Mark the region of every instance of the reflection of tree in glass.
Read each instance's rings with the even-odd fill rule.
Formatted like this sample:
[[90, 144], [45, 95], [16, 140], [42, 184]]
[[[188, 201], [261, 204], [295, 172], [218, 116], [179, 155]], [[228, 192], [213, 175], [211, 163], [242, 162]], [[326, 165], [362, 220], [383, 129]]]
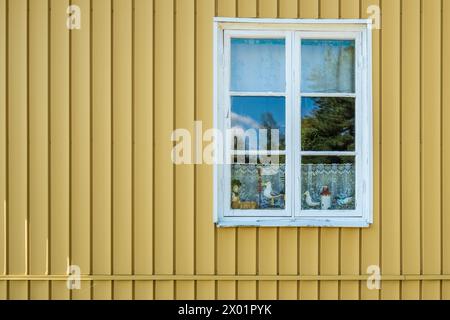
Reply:
[[354, 138], [355, 136], [355, 121], [354, 98], [313, 98], [317, 107], [313, 110], [311, 114], [302, 119], [302, 149], [316, 151], [355, 151], [355, 146]]
[[270, 150], [272, 145], [272, 138], [271, 129], [275, 129], [279, 130], [279, 142], [278, 149], [281, 150], [285, 150], [285, 136], [280, 127], [270, 112], [266, 112], [261, 115], [261, 120], [260, 129], [266, 129], [268, 130], [267, 137], [267, 149]]
[[302, 159], [302, 165], [311, 164], [315, 165], [320, 164], [354, 164], [355, 158], [350, 156], [303, 156]]

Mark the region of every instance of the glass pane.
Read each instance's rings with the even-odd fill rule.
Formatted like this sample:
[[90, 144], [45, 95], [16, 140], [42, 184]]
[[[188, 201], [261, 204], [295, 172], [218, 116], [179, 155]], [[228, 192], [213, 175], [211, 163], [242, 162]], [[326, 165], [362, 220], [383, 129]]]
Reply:
[[285, 116], [285, 97], [231, 97], [231, 126], [233, 130], [234, 137], [234, 150], [285, 150]]
[[355, 157], [337, 157], [329, 156], [325, 157], [317, 156], [309, 156], [307, 157], [302, 157], [301, 175], [302, 205], [302, 210], [354, 210], [356, 206], [355, 201]]
[[302, 56], [301, 66], [302, 70], [301, 83], [301, 91], [305, 93], [311, 92], [320, 93], [332, 92], [337, 93], [355, 93], [355, 40], [327, 40], [303, 39], [301, 44]]
[[303, 97], [301, 101], [301, 131], [302, 150], [307, 151], [355, 151], [355, 98], [309, 98]]
[[231, 90], [242, 92], [259, 92], [263, 91], [280, 92], [285, 92], [285, 39], [251, 39], [233, 38], [231, 41]]
[[235, 161], [231, 166], [231, 208], [237, 210], [280, 210], [285, 208], [285, 171], [286, 167], [282, 157], [280, 157], [280, 164], [262, 164], [260, 161], [256, 164], [250, 164], [246, 161], [242, 162]]

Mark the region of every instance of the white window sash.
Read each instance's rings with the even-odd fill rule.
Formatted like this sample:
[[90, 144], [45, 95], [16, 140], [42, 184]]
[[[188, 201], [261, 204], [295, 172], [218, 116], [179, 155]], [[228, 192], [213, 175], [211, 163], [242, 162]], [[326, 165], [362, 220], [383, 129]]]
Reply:
[[[360, 125], [361, 121], [360, 103], [361, 91], [360, 81], [361, 65], [361, 31], [298, 31], [295, 34], [295, 38], [293, 51], [296, 58], [294, 69], [299, 71], [295, 73], [293, 81], [293, 87], [296, 92], [294, 100], [295, 114], [295, 130], [297, 139], [295, 141], [295, 163], [299, 165], [295, 165], [295, 180], [294, 193], [301, 198], [295, 203], [295, 217], [302, 217], [309, 218], [313, 217], [322, 218], [347, 217], [363, 217], [363, 206], [364, 196], [362, 186], [360, 158], [362, 145]], [[355, 97], [355, 144], [356, 148], [355, 152], [338, 152], [326, 151], [322, 152], [314, 151], [302, 151], [301, 140], [301, 97]], [[302, 55], [301, 48], [301, 39], [321, 39], [344, 40], [355, 40], [355, 93], [305, 93], [301, 92], [301, 59]], [[301, 160], [303, 156], [351, 156], [355, 157], [355, 210], [302, 210], [302, 198], [305, 191], [301, 187]]]
[[[223, 217], [292, 217], [293, 193], [292, 185], [294, 180], [292, 164], [290, 157], [292, 141], [289, 119], [291, 119], [290, 108], [292, 96], [289, 86], [290, 81], [291, 65], [292, 58], [290, 49], [292, 38], [290, 32], [282, 31], [266, 31], [226, 30], [224, 33], [224, 69], [223, 88], [224, 122], [223, 126], [227, 129], [231, 128], [231, 96], [277, 96], [285, 98], [286, 150], [281, 151], [277, 154], [285, 155], [286, 159], [285, 166], [285, 194], [286, 200], [284, 209], [265, 209], [249, 210], [231, 209], [231, 165], [222, 165], [223, 177], [224, 175], [222, 191], [219, 193], [222, 198], [223, 207]], [[231, 68], [231, 38], [244, 38], [285, 39], [285, 56], [286, 64], [285, 68], [286, 80], [286, 88], [284, 93], [276, 92], [233, 92], [230, 90], [231, 76], [230, 72]], [[267, 155], [268, 151], [239, 151], [227, 150], [229, 143], [224, 143], [224, 153], [243, 155]]]

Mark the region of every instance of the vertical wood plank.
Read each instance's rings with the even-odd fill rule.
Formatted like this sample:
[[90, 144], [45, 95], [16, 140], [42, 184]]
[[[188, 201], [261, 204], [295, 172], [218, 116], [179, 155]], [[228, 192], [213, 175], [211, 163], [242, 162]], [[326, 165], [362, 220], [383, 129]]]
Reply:
[[[401, 112], [401, 137], [402, 141], [401, 150], [402, 220], [402, 273], [407, 274], [420, 274], [420, 179], [420, 84], [420, 5], [420, 0], [402, 1], [402, 54], [401, 59], [402, 63]], [[402, 299], [420, 298], [419, 281], [402, 282]]]
[[217, 3], [217, 12], [219, 17], [235, 17], [236, 15], [237, 5], [236, 7], [237, 2], [236, 1], [222, 0], [218, 0]]
[[[259, 17], [264, 18], [277, 18], [278, 14], [278, 1], [276, 0], [259, 0]], [[232, 2], [230, 1], [224, 1], [227, 2]]]
[[[153, 274], [153, 256], [152, 252], [153, 242], [153, 114], [154, 110], [153, 105], [153, 1], [141, 0], [135, 0], [134, 17], [134, 98], [135, 105], [134, 120], [134, 206], [135, 213], [134, 220], [134, 256], [135, 266], [134, 273], [139, 274]], [[135, 281], [135, 299], [153, 299], [153, 281]]]
[[[92, 4], [92, 106], [92, 125], [93, 129], [92, 136], [92, 204], [93, 208], [92, 217], [92, 273], [97, 274], [111, 274], [112, 269], [111, 242], [111, 218], [112, 214], [111, 207], [111, 171], [111, 146], [112, 142], [111, 129], [112, 116], [111, 93], [112, 80], [111, 75], [111, 21], [112, 9], [111, 0], [94, 0]], [[111, 281], [93, 281], [93, 299], [110, 299], [112, 286]]]
[[[217, 250], [216, 254], [217, 272], [219, 274], [224, 274], [232, 275], [236, 274], [236, 228], [217, 228], [216, 232], [217, 236]], [[217, 281], [217, 299], [236, 299], [236, 281]], [[236, 17], [236, 1], [222, 0], [218, 0], [218, 16]]]
[[236, 298], [236, 281], [217, 281], [217, 294], [216, 299], [221, 300], [235, 300]]
[[[360, 230], [352, 228], [342, 228], [341, 231], [340, 242], [341, 246], [340, 251], [340, 270], [342, 275], [360, 275], [360, 263], [359, 265], [360, 257]], [[340, 0], [340, 18], [347, 19], [358, 19], [360, 16], [360, 0]], [[359, 300], [359, 281], [341, 281], [339, 290], [339, 298], [345, 300]]]
[[175, 297], [175, 285], [174, 281], [156, 281], [155, 284], [155, 299], [158, 300], [173, 300]]
[[7, 300], [8, 298], [8, 285], [7, 281], [0, 281], [0, 300]]
[[[390, 1], [383, 0], [382, 5], [383, 14], [382, 37], [382, 120], [381, 124], [382, 136], [382, 154], [381, 158], [382, 164], [382, 192], [381, 196], [382, 230], [381, 238], [382, 254], [382, 274], [396, 275], [400, 274], [400, 199], [401, 195], [400, 190], [400, 92], [400, 6], [400, 0]], [[381, 294], [383, 299], [399, 299], [399, 281], [385, 281], [383, 285]]]
[[[360, 248], [359, 237], [359, 230], [349, 229], [345, 229], [343, 228], [341, 232], [341, 239], [340, 266], [342, 275], [360, 275], [359, 252]], [[359, 281], [341, 281], [339, 290], [339, 298], [343, 300], [359, 300]]]
[[[258, 269], [257, 267], [258, 274], [265, 275], [273, 275], [278, 273], [278, 228], [260, 228], [258, 231]], [[259, 281], [258, 286], [258, 299], [265, 300], [273, 300], [278, 298], [278, 288], [277, 281]], [[259, 0], [259, 17], [264, 18], [272, 18], [277, 17], [278, 13], [277, 0]]]
[[[29, 120], [29, 190], [30, 244], [29, 243], [30, 274], [37, 275], [47, 275], [48, 257], [48, 212], [49, 208], [48, 201], [48, 189], [49, 185], [48, 176], [48, 118], [49, 114], [48, 107], [49, 100], [48, 93], [48, 20], [48, 0], [29, 1]], [[40, 282], [30, 282], [30, 299], [49, 299], [49, 281]]]
[[[319, 275], [319, 228], [302, 228], [299, 232], [299, 271], [301, 275]], [[299, 299], [314, 300], [319, 298], [319, 285], [318, 281], [300, 281], [299, 286]], [[300, 0], [300, 18], [319, 18], [319, 0]]]
[[[174, 270], [174, 235], [173, 231], [174, 215], [174, 172], [171, 154], [172, 145], [170, 138], [173, 129], [174, 119], [174, 32], [174, 9], [172, 1], [162, 0], [156, 0], [155, 5], [155, 100], [155, 187], [154, 192], [155, 198], [154, 236], [155, 274], [172, 274]], [[156, 298], [174, 298], [174, 285], [173, 281], [156, 282]]]
[[76, 289], [71, 291], [71, 299], [74, 300], [90, 300], [91, 298], [93, 282], [89, 281], [82, 280], [81, 282], [80, 280], [80, 289]]
[[93, 300], [111, 300], [112, 298], [112, 281], [94, 281], [92, 286], [92, 296]]
[[[237, 266], [237, 270], [239, 275], [252, 275], [256, 274], [256, 228], [239, 228], [238, 231]], [[256, 299], [256, 281], [238, 281], [238, 296], [237, 298], [241, 300], [244, 299]]]
[[[450, 199], [450, 168], [446, 164], [450, 163], [450, 90], [442, 90], [442, 108], [443, 112], [442, 117], [442, 128], [443, 132], [442, 141], [442, 165], [443, 163], [442, 184], [443, 190], [442, 190], [443, 208], [442, 244], [443, 274], [450, 274], [450, 203], [445, 199]], [[450, 57], [450, 5], [449, 1], [443, 1], [443, 15], [442, 22], [443, 26], [442, 37], [443, 41], [442, 62], [442, 72], [443, 76], [442, 81], [442, 88], [450, 88], [450, 61], [444, 57]], [[450, 300], [450, 281], [443, 281], [442, 286], [442, 299]]]
[[[176, 129], [180, 129], [187, 130], [192, 138], [194, 136], [195, 102], [195, 1], [191, 0], [176, 0], [176, 28], [175, 32], [176, 38], [176, 53], [175, 64], [176, 74], [175, 85], [176, 89], [175, 100], [175, 125]], [[176, 184], [175, 189], [176, 198], [175, 209], [176, 214], [175, 221], [176, 273], [185, 275], [194, 274], [194, 208], [195, 193], [194, 166], [192, 162], [185, 164], [177, 165], [175, 169]], [[194, 299], [194, 281], [184, 281], [182, 282], [177, 282], [176, 299]]]
[[[278, 269], [280, 275], [296, 275], [298, 271], [297, 265], [298, 261], [297, 252], [298, 254], [297, 241], [298, 238], [297, 233], [297, 228], [280, 228], [279, 233], [278, 252], [279, 262], [279, 271]], [[280, 281], [278, 285], [279, 299], [286, 300], [295, 300], [298, 298], [298, 294], [297, 281]]]
[[[319, 245], [318, 228], [302, 228], [300, 232], [299, 244], [299, 271], [300, 275], [319, 275], [319, 254], [320, 250]], [[319, 285], [318, 281], [300, 281], [299, 288], [299, 298], [303, 300], [317, 300], [319, 297]]]
[[320, 18], [339, 18], [339, 4], [340, 0], [320, 0]]
[[358, 0], [340, 0], [340, 18], [345, 19], [358, 19], [360, 16], [361, 10], [360, 5], [360, 1]]
[[[337, 275], [339, 272], [339, 243], [340, 245], [339, 236], [340, 233], [338, 228], [321, 228], [320, 233], [320, 275]], [[339, 18], [339, 0], [321, 0], [320, 7], [320, 18]], [[338, 299], [339, 293], [339, 285], [338, 281], [328, 281], [320, 283], [320, 299]]]
[[[28, 110], [27, 39], [27, 0], [9, 2], [8, 37], [8, 135], [8, 263], [8, 273], [13, 274], [28, 274], [27, 260], [28, 224], [28, 206], [27, 202], [28, 178], [28, 152], [27, 148], [28, 142]], [[28, 293], [28, 286], [26, 281], [10, 281], [9, 286], [9, 299], [27, 299]]]
[[[71, 96], [71, 164], [70, 168], [71, 194], [71, 259], [70, 264], [79, 266], [82, 274], [91, 274], [90, 256], [91, 218], [91, 201], [90, 196], [91, 175], [90, 160], [91, 123], [90, 66], [90, 0], [72, 0], [72, 4], [79, 6], [82, 13], [81, 29], [71, 31]], [[90, 299], [90, 282], [82, 281], [81, 290], [72, 290], [72, 299]]]
[[[277, 246], [278, 232], [277, 228], [262, 228], [259, 230], [258, 253], [258, 274], [263, 275], [274, 275], [278, 274], [278, 250]], [[278, 294], [277, 281], [260, 281], [258, 285], [258, 298], [262, 300], [274, 300], [278, 298]]]
[[176, 281], [175, 284], [175, 298], [178, 300], [194, 300], [195, 298], [195, 281], [191, 280], [187, 280], [185, 281]]
[[238, 281], [238, 286], [237, 299], [240, 300], [255, 300], [257, 299], [257, 295], [256, 286], [257, 285], [256, 281]]
[[248, 18], [257, 17], [257, 0], [237, 0], [238, 2], [238, 13], [239, 17], [244, 17]]
[[[368, 267], [373, 265], [380, 266], [380, 236], [381, 232], [380, 207], [380, 195], [381, 181], [380, 177], [381, 167], [381, 128], [380, 124], [381, 110], [381, 73], [380, 69], [381, 63], [381, 41], [380, 30], [372, 29], [372, 62], [373, 120], [373, 164], [374, 162], [373, 175], [374, 179], [373, 184], [373, 213], [374, 223], [368, 228], [361, 231], [361, 273], [365, 275]], [[378, 6], [381, 10], [381, 3], [377, 0], [362, 0], [361, 5], [361, 16], [367, 18], [373, 14], [366, 11], [372, 6]], [[369, 290], [365, 283], [361, 283], [361, 299], [367, 300], [370, 299], [379, 299], [380, 294], [379, 290]]]
[[421, 286], [420, 285], [420, 281], [402, 281], [401, 286], [401, 296], [402, 300], [419, 300], [420, 298], [420, 290]]
[[[6, 256], [7, 250], [7, 239], [6, 241], [7, 233], [6, 227], [7, 215], [7, 170], [7, 151], [6, 147], [7, 143], [7, 120], [6, 116], [7, 104], [7, 50], [7, 4], [6, 0], [0, 0], [0, 35], [2, 35], [0, 39], [0, 199], [2, 207], [1, 206], [0, 223], [0, 275], [6, 274], [7, 270], [7, 260]], [[7, 295], [7, 285], [6, 281], [0, 281], [0, 298], [6, 299]]]
[[297, 18], [298, 10], [298, 0], [280, 0], [279, 3], [279, 14], [280, 18]]
[[[113, 158], [113, 257], [113, 274], [131, 274], [133, 266], [132, 255], [132, 159], [132, 115], [133, 111], [132, 84], [132, 2], [121, 0], [113, 0], [113, 72], [112, 76], [113, 82], [113, 114], [112, 118]], [[127, 281], [116, 281], [114, 285], [114, 299], [126, 299], [132, 297], [131, 282]]]
[[320, 0], [299, 0], [300, 2], [299, 6], [300, 12], [300, 16], [305, 19], [308, 18], [315, 19], [319, 17], [319, 14]]
[[[51, 0], [50, 34], [51, 32], [50, 42], [50, 143], [50, 193], [50, 255], [51, 259], [50, 270], [51, 274], [67, 274], [70, 250], [69, 245], [69, 218], [70, 214], [69, 201], [70, 180], [69, 171], [69, 153], [70, 143], [69, 139], [70, 125], [70, 96], [69, 89], [70, 85], [69, 60], [70, 55], [69, 48], [69, 32], [66, 27], [66, 11], [69, 4], [68, 0]], [[54, 281], [51, 285], [51, 299], [69, 299], [70, 294], [64, 281]]]
[[[211, 105], [212, 101], [213, 83], [212, 40], [213, 38], [211, 22], [215, 14], [215, 0], [197, 0], [196, 8], [197, 12], [196, 21], [196, 77], [196, 120], [202, 121], [203, 129], [206, 130], [213, 127], [213, 111]], [[201, 274], [215, 274], [215, 228], [212, 217], [213, 207], [213, 200], [211, 196], [204, 196], [211, 194], [213, 178], [213, 170], [212, 166], [205, 164], [196, 166], [196, 193], [195, 197], [196, 209], [196, 237], [195, 241], [196, 245], [196, 273]], [[197, 284], [197, 299], [213, 299], [215, 296], [215, 283], [212, 281], [199, 281]]]
[[131, 300], [132, 298], [132, 294], [133, 290], [132, 285], [132, 281], [112, 281], [113, 293], [113, 297], [111, 297], [115, 300]]
[[[422, 260], [423, 274], [441, 274], [441, 268], [441, 152], [441, 26], [441, 0], [423, 1], [422, 8], [422, 32], [423, 36], [422, 41], [422, 143], [422, 244], [423, 251]], [[440, 281], [424, 281], [422, 287], [422, 299], [440, 299]]]
[[50, 285], [49, 281], [30, 281], [30, 286], [29, 299], [32, 300], [49, 300], [50, 297], [49, 292], [50, 294]]
[[132, 299], [139, 300], [153, 300], [154, 298], [154, 281], [134, 281], [134, 298]]

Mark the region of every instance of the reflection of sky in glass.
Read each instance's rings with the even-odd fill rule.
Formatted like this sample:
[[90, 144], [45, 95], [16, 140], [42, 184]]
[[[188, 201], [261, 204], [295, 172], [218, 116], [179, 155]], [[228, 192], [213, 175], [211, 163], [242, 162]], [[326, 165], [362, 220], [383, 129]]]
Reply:
[[285, 97], [231, 97], [231, 126], [234, 128], [241, 128], [245, 130], [252, 129], [257, 129], [261, 128], [262, 122], [262, 117], [266, 114], [270, 114], [275, 121], [281, 134], [285, 133]]
[[355, 44], [355, 40], [330, 40], [302, 39], [302, 49], [302, 92], [341, 92], [350, 93], [354, 92], [354, 86], [355, 72], [354, 68]]
[[314, 99], [302, 97], [301, 104], [301, 115], [302, 119], [303, 119], [312, 115], [314, 110], [318, 108], [314, 100]]
[[[246, 131], [250, 129], [255, 130], [249, 134], [255, 137], [257, 141], [253, 140], [257, 145], [251, 144], [247, 138], [244, 146], [235, 145], [235, 148], [251, 150], [255, 149], [271, 150], [284, 150], [285, 146], [284, 142], [285, 138], [285, 97], [231, 97], [231, 127], [234, 129], [242, 129]], [[257, 129], [267, 129], [267, 135], [263, 137], [266, 139], [267, 143], [260, 141], [260, 135], [265, 133]], [[272, 140], [272, 133], [271, 129], [275, 129], [279, 130], [278, 135], [279, 139]]]
[[231, 90], [242, 92], [259, 92], [263, 91], [276, 92], [285, 92], [285, 39], [247, 39], [233, 38], [231, 41]]

